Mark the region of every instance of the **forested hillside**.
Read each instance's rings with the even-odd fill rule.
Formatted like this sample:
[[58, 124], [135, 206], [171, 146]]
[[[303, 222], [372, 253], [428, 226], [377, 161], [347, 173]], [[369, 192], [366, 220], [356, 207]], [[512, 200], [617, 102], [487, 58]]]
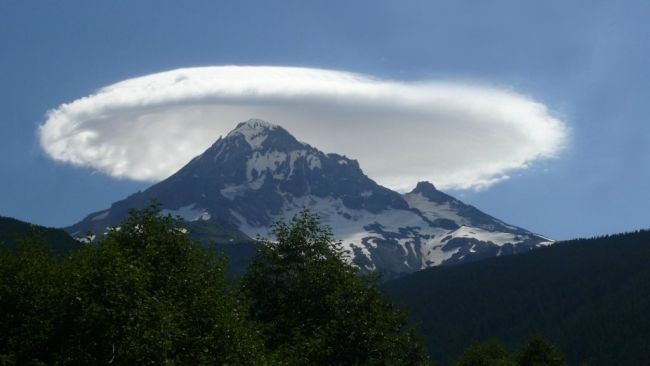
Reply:
[[49, 244], [56, 253], [67, 253], [80, 247], [80, 243], [71, 237], [62, 229], [47, 228], [11, 218], [0, 216], [0, 246], [5, 246], [11, 248], [15, 248], [18, 242], [27, 237], [42, 236], [45, 242]]
[[558, 346], [571, 364], [586, 362], [590, 365], [650, 365], [650, 230], [596, 238], [566, 241], [550, 247], [515, 256], [501, 257], [458, 266], [432, 268], [387, 283], [384, 288], [393, 299], [410, 307], [412, 320], [418, 325], [433, 359], [446, 365], [471, 344], [496, 339], [510, 348], [518, 347], [522, 340], [533, 334], [542, 335]]
[[[289, 226], [279, 226], [288, 250], [301, 248], [312, 241], [327, 254], [331, 244], [337, 260], [321, 263], [321, 252], [306, 273], [285, 273], [287, 253], [277, 257], [275, 242], [266, 242], [243, 279], [243, 287], [227, 285], [225, 262], [204, 249], [206, 243], [191, 242], [181, 221], [157, 216], [157, 211], [145, 211], [92, 246], [82, 246], [58, 229], [48, 229], [10, 219], [0, 218], [0, 239], [7, 250], [0, 250], [3, 283], [0, 289], [1, 322], [6, 332], [0, 340], [0, 361], [14, 362], [35, 358], [51, 363], [63, 357], [120, 358], [156, 359], [158, 352], [151, 352], [151, 343], [167, 332], [154, 331], [150, 338], [139, 340], [152, 316], [147, 300], [159, 301], [159, 281], [168, 281], [167, 272], [189, 277], [196, 288], [174, 287], [154, 323], [164, 320], [170, 314], [191, 314], [193, 306], [234, 310], [236, 314], [250, 314], [242, 318], [190, 318], [205, 325], [222, 322], [240, 337], [236, 343], [221, 344], [223, 333], [208, 334], [221, 351], [211, 350], [206, 360], [224, 351], [237, 360], [240, 351], [228, 347], [250, 347], [245, 351], [272, 364], [290, 354], [300, 354], [319, 365], [337, 356], [337, 364], [364, 359], [367, 353], [345, 348], [351, 344], [384, 355], [385, 351], [425, 363], [414, 333], [402, 322], [405, 315], [381, 300], [373, 291], [374, 282], [366, 277], [356, 278], [353, 268], [344, 263], [330, 233], [317, 228], [317, 218], [309, 215]], [[650, 230], [598, 238], [567, 241], [521, 255], [500, 257], [462, 265], [437, 267], [386, 283], [383, 289], [396, 301], [410, 307], [412, 320], [437, 365], [470, 365], [497, 359], [504, 365], [528, 365], [531, 357], [554, 359], [562, 366], [564, 353], [570, 365], [650, 365], [650, 318], [646, 315], [650, 305]], [[174, 353], [160, 357], [191, 362], [192, 351], [178, 344], [197, 345], [193, 325], [177, 318], [167, 325], [180, 332], [166, 347]], [[118, 351], [113, 350], [113, 341], [99, 342], [114, 325], [127, 320], [135, 332], [121, 335]], [[385, 334], [373, 342], [337, 342], [358, 332]], [[86, 352], [64, 355], [53, 349], [72, 351], [71, 345], [88, 341]], [[98, 282], [113, 289], [120, 300], [95, 293]], [[78, 339], [67, 328], [71, 324], [98, 337]], [[95, 311], [119, 316], [98, 326]], [[133, 313], [134, 304], [143, 304], [141, 319], [120, 318]], [[45, 242], [58, 253], [74, 253], [64, 257], [52, 256], [43, 251]], [[281, 333], [283, 329], [293, 332], [303, 328], [306, 321], [315, 323], [301, 335]], [[387, 328], [393, 329], [395, 340], [383, 342]], [[187, 296], [199, 296], [196, 304], [186, 304]], [[266, 290], [288, 280], [281, 290]], [[136, 354], [124, 353], [125, 348], [137, 350]], [[256, 248], [246, 247], [252, 257]], [[138, 291], [130, 293], [137, 283]]]
[[427, 354], [407, 321], [407, 315], [386, 299], [372, 276], [359, 276], [357, 268], [346, 262], [341, 248], [327, 228], [321, 227], [317, 217], [305, 211], [289, 223], [279, 222], [274, 226], [275, 241], [259, 241], [259, 249], [241, 281], [233, 282], [226, 277], [226, 260], [191, 238], [179, 218], [161, 215], [159, 205], [132, 212], [127, 219], [91, 245], [86, 245], [66, 256], [52, 255], [46, 244], [38, 238], [28, 237], [11, 250], [0, 248], [0, 365], [276, 365], [280, 366], [325, 365], [429, 365]]

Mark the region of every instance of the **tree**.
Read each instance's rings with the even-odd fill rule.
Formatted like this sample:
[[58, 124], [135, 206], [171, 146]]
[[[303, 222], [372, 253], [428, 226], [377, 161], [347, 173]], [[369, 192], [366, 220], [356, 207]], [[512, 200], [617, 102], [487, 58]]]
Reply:
[[292, 365], [419, 365], [429, 363], [424, 350], [411, 328], [406, 323], [406, 314], [387, 301], [377, 287], [377, 277], [359, 276], [356, 268], [346, 262], [340, 242], [334, 241], [331, 229], [321, 226], [318, 217], [305, 210], [289, 223], [279, 221], [272, 226], [276, 240], [261, 240], [259, 253], [254, 259], [242, 281], [243, 292], [249, 297], [251, 316], [261, 324], [266, 345], [277, 357]]
[[[132, 211], [128, 219], [96, 244], [89, 244], [68, 257], [58, 259], [42, 254], [24, 251], [16, 255], [3, 253], [1, 267], [3, 278], [10, 278], [0, 289], [0, 296], [2, 333], [8, 330], [11, 338], [7, 340], [0, 334], [0, 361], [21, 364], [40, 362], [47, 364], [100, 364], [123, 365], [148, 364], [169, 365], [173, 364], [266, 365], [263, 346], [257, 331], [248, 320], [246, 309], [225, 278], [225, 262], [189, 239], [179, 220], [170, 216], [160, 217], [160, 206], [154, 205], [139, 211]], [[21, 343], [19, 335], [29, 335], [29, 342]]]
[[496, 341], [489, 341], [491, 342], [480, 343], [469, 347], [460, 357], [456, 364], [458, 366], [514, 366], [516, 365], [509, 352], [502, 344]]
[[566, 365], [564, 357], [556, 347], [544, 339], [538, 336], [534, 336], [522, 347], [517, 356], [517, 364], [520, 366], [562, 366]]
[[565, 366], [564, 356], [558, 351], [556, 347], [544, 339], [538, 336], [534, 336], [525, 344], [521, 348], [514, 357], [509, 352], [502, 344], [496, 341], [492, 341], [476, 344], [466, 349], [456, 363], [457, 366]]
[[20, 364], [35, 365], [50, 360], [51, 342], [56, 317], [60, 310], [60, 291], [62, 284], [59, 262], [52, 254], [43, 234], [36, 232], [19, 240], [15, 248], [0, 247], [0, 365]]

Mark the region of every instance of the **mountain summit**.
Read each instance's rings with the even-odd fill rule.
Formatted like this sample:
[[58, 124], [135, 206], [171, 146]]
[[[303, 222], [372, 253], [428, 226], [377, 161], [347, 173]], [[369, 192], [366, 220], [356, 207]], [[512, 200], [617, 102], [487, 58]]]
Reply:
[[[357, 162], [339, 154], [326, 154], [307, 144], [299, 141], [283, 128], [260, 119], [252, 119], [242, 123], [173, 175], [145, 190], [113, 204], [109, 209], [92, 214], [66, 230], [77, 236], [90, 230], [101, 234], [110, 226], [118, 225], [126, 217], [129, 208], [145, 206], [153, 198], [162, 203], [165, 213], [177, 214], [205, 238], [225, 242], [237, 234], [253, 238], [259, 235], [268, 237], [270, 224], [279, 219], [289, 219], [305, 207], [317, 213], [343, 243], [352, 261], [365, 270], [379, 270], [394, 275], [411, 272], [432, 266], [452, 264], [494, 256], [526, 251], [552, 241], [494, 218], [436, 189], [432, 183], [420, 182], [412, 192], [403, 195], [379, 185], [363, 173]], [[209, 235], [216, 232], [222, 233], [225, 228], [231, 235]]]
[[234, 130], [230, 132], [227, 136], [231, 138], [236, 138], [236, 136], [243, 136], [246, 141], [253, 150], [258, 149], [266, 139], [270, 132], [279, 127], [264, 120], [256, 119], [251, 119], [249, 120], [238, 124]]

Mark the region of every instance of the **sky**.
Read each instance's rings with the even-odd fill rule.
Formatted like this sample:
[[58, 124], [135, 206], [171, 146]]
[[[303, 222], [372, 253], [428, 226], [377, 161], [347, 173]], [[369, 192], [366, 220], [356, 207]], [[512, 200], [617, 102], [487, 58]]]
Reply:
[[[403, 191], [413, 187], [418, 180], [430, 180], [440, 188], [502, 220], [556, 239], [598, 235], [649, 227], [650, 181], [650, 113], [649, 26], [645, 20], [650, 8], [647, 2], [567, 1], [257, 1], [117, 1], [103, 2], [73, 1], [46, 2], [6, 0], [0, 6], [0, 214], [44, 225], [66, 227], [165, 176], [243, 119], [256, 116], [283, 125], [302, 140], [328, 152], [339, 152], [358, 159], [365, 172], [382, 184]], [[355, 144], [361, 137], [372, 144]], [[176, 150], [158, 148], [175, 145]]]

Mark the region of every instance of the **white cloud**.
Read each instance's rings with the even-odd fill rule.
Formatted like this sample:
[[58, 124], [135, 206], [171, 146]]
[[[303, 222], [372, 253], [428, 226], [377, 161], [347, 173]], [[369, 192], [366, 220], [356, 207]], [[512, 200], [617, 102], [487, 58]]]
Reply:
[[509, 172], [527, 167], [535, 161], [555, 156], [566, 142], [566, 128], [560, 120], [551, 115], [545, 105], [521, 94], [493, 88], [443, 82], [403, 82], [383, 80], [364, 75], [338, 71], [305, 68], [221, 66], [179, 69], [127, 80], [101, 89], [93, 94], [62, 105], [48, 112], [46, 122], [40, 126], [40, 144], [50, 157], [56, 160], [96, 169], [115, 177], [154, 181], [165, 179], [239, 123], [252, 117], [265, 119], [281, 125], [298, 138], [328, 152], [342, 153], [358, 160], [366, 173], [381, 184], [401, 190], [411, 187], [419, 180], [430, 180], [439, 187], [461, 189], [487, 187], [508, 177]]

